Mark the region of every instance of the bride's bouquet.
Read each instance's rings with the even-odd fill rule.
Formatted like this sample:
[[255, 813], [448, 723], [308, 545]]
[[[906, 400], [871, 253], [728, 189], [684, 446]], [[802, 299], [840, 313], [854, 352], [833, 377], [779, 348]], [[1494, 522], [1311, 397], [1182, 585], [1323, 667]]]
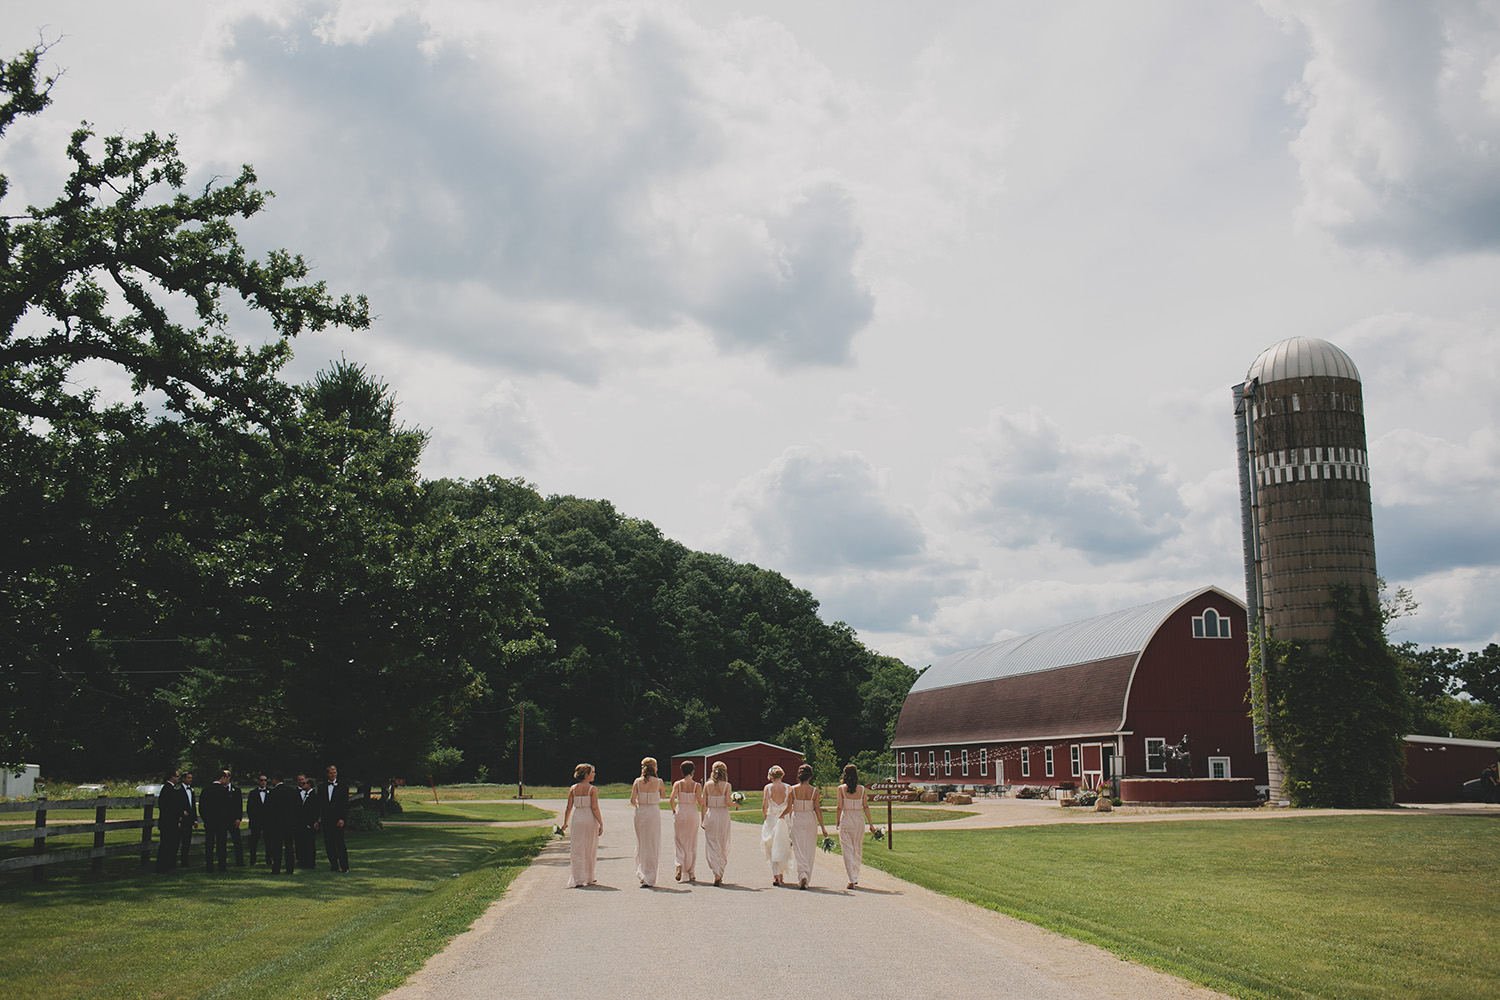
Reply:
[[731, 793], [731, 800], [737, 805], [743, 804], [745, 800], [745, 796], [743, 792], [738, 790]]

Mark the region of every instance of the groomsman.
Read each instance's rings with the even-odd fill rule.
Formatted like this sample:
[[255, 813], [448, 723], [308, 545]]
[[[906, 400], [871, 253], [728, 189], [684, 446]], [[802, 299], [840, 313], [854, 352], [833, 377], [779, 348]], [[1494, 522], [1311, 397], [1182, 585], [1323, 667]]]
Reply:
[[321, 814], [319, 820], [324, 840], [325, 851], [331, 870], [348, 873], [349, 868], [345, 837], [345, 829], [348, 812], [348, 801], [347, 788], [339, 783], [336, 765], [329, 765], [326, 771], [327, 779], [319, 791]]
[[235, 843], [237, 864], [243, 867], [243, 848], [240, 842], [238, 828], [243, 812], [238, 789], [231, 787], [229, 771], [220, 771], [219, 778], [204, 789], [200, 804], [200, 814], [206, 834], [205, 856], [207, 872], [213, 872], [216, 853], [219, 873], [227, 871], [227, 842], [232, 831]]
[[304, 774], [298, 774], [297, 778], [300, 800], [295, 846], [298, 865], [309, 870], [315, 869], [316, 841], [316, 832], [321, 813], [321, 801], [315, 784]]
[[199, 821], [199, 794], [193, 787], [194, 776], [192, 772], [183, 772], [179, 791], [183, 809], [179, 831], [180, 865], [185, 868], [189, 867], [193, 833]]
[[283, 783], [279, 776], [273, 776], [271, 789], [267, 796], [266, 809], [267, 850], [273, 874], [279, 874], [284, 860], [288, 874], [294, 874], [296, 865], [295, 852], [295, 829], [298, 818], [300, 801], [297, 791], [290, 785]]
[[175, 869], [178, 849], [178, 840], [183, 812], [182, 801], [178, 785], [179, 775], [175, 767], [165, 773], [163, 783], [157, 797], [158, 815], [156, 821], [159, 838], [155, 869], [159, 874]]
[[[250, 833], [249, 841], [250, 863], [253, 867], [257, 862], [257, 847], [265, 830], [265, 812], [266, 800], [269, 792], [266, 775], [261, 774], [256, 777], [255, 787], [250, 790], [246, 798], [246, 818]], [[267, 854], [269, 863], [269, 835], [267, 841]]]

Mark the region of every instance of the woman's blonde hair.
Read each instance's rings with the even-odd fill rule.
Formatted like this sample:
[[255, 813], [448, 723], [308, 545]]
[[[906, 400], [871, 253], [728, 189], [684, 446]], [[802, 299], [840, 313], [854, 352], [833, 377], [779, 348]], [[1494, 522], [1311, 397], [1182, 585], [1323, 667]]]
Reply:
[[657, 762], [655, 758], [648, 756], [641, 760], [641, 776], [645, 778], [657, 777]]
[[773, 765], [768, 772], [768, 778], [772, 781], [777, 781], [782, 779], [785, 772], [779, 765]]
[[727, 765], [722, 761], [715, 761], [711, 768], [711, 772], [713, 780], [718, 781], [727, 781]]
[[586, 763], [580, 763], [575, 766], [574, 773], [574, 777], [575, 781], [582, 781], [587, 774], [594, 770], [593, 765]]

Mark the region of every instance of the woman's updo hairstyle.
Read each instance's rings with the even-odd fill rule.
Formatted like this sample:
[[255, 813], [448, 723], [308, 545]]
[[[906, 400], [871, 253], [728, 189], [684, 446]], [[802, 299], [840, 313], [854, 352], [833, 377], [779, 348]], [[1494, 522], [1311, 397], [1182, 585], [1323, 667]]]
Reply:
[[716, 781], [727, 781], [727, 765], [722, 761], [717, 761], [712, 764], [711, 771], [712, 779]]
[[693, 761], [683, 761], [680, 766], [681, 775], [685, 778], [689, 777], [694, 773], [695, 767]]
[[810, 782], [814, 770], [809, 765], [805, 763], [799, 766], [797, 774], [799, 782]]
[[593, 769], [593, 765], [586, 763], [580, 763], [575, 766], [574, 773], [575, 782], [582, 781]]
[[773, 765], [768, 772], [768, 779], [774, 782], [781, 780], [784, 776], [784, 770], [778, 765]]
[[657, 762], [655, 758], [648, 756], [641, 760], [641, 776], [644, 778], [653, 778], [657, 776]]
[[849, 793], [854, 793], [858, 785], [858, 768], [853, 764], [848, 764], [843, 771], [843, 781]]

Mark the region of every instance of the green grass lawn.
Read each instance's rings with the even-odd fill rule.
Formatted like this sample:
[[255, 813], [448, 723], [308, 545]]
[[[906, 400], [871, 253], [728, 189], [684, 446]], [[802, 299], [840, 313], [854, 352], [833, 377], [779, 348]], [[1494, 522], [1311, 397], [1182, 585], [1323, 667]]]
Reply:
[[864, 861], [903, 878], [1093, 943], [1122, 956], [1242, 998], [1493, 998], [1500, 994], [1495, 956], [1500, 955], [1500, 882], [1493, 863], [1500, 817], [1414, 816], [1287, 817], [1261, 821], [1204, 821], [902, 833], [894, 851], [866, 849]]
[[407, 799], [400, 802], [403, 812], [387, 819], [405, 822], [483, 821], [492, 822], [508, 822], [546, 819], [555, 816], [554, 812], [521, 802], [498, 802], [494, 803], [453, 801], [435, 805], [429, 801]]
[[0, 950], [0, 994], [31, 1000], [173, 998], [374, 998], [394, 988], [483, 912], [545, 843], [549, 829], [405, 827], [349, 836], [351, 872], [341, 875], [322, 870], [273, 877], [263, 866], [209, 876], [196, 868], [161, 876], [141, 875], [133, 858], [108, 859], [103, 879], [89, 878], [87, 862], [58, 867], [46, 883], [33, 884], [27, 871], [0, 875], [0, 898], [8, 946]]

